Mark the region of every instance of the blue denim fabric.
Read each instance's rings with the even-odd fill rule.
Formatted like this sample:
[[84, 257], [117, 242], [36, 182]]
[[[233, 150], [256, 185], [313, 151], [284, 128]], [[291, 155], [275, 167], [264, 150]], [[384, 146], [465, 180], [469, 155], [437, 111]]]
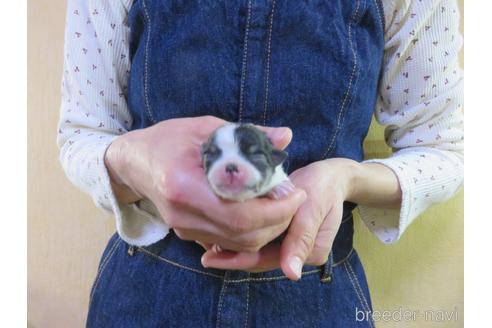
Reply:
[[167, 237], [152, 246], [141, 248], [128, 245], [115, 234], [110, 241], [103, 255], [96, 280], [91, 295], [87, 327], [274, 327], [374, 327], [371, 321], [356, 321], [356, 311], [371, 311], [371, 303], [363, 269], [355, 250], [351, 249], [344, 259], [334, 263], [332, 256], [324, 267], [304, 266], [302, 279], [297, 282], [290, 281], [278, 270], [262, 273], [217, 270], [202, 267], [200, 261], [202, 250], [197, 244], [180, 240], [172, 231]]
[[[363, 159], [362, 143], [367, 133], [376, 101], [384, 44], [383, 11], [378, 0], [136, 0], [128, 14], [131, 31], [130, 52], [132, 64], [129, 80], [128, 104], [133, 117], [133, 129], [144, 128], [163, 120], [181, 117], [212, 115], [231, 121], [291, 127], [295, 136], [287, 149], [290, 155], [285, 168], [289, 172], [316, 161], [333, 157], [344, 157], [359, 161]], [[147, 248], [133, 248], [115, 236], [110, 242], [104, 254], [92, 293], [87, 327], [299, 327], [373, 327], [372, 321], [356, 321], [356, 310], [371, 311], [371, 303], [363, 268], [352, 246], [353, 220], [351, 212], [356, 205], [348, 202], [344, 204], [344, 217], [328, 262], [322, 267], [305, 266], [303, 278], [298, 282], [288, 281], [279, 270], [255, 274], [246, 272], [205, 269], [200, 264], [201, 248], [193, 243], [181, 241], [172, 233], [163, 240]]]

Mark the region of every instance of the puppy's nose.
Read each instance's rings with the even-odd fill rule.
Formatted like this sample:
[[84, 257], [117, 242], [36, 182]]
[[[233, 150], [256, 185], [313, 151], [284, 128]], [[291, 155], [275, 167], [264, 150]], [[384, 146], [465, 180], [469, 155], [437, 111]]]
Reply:
[[236, 164], [232, 163], [228, 163], [230, 164], [227, 164], [225, 169], [227, 173], [232, 173], [236, 172], [236, 173], [238, 172], [238, 168]]

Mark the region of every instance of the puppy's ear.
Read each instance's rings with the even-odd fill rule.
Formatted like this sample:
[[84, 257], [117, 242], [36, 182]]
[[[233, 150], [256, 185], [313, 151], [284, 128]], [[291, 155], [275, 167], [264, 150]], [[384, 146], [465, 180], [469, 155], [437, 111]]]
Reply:
[[273, 149], [272, 154], [271, 159], [272, 157], [272, 162], [275, 167], [283, 163], [286, 158], [287, 158], [288, 154], [288, 153], [282, 150]]
[[208, 141], [201, 144], [200, 149], [201, 156], [203, 157], [209, 147], [209, 141]]
[[213, 142], [213, 135], [212, 135], [201, 145], [200, 150], [202, 158], [203, 158], [210, 149]]
[[206, 173], [208, 173], [209, 167], [208, 159], [207, 157], [211, 144], [209, 138], [209, 140], [205, 142], [200, 146], [201, 164], [201, 165], [204, 169]]

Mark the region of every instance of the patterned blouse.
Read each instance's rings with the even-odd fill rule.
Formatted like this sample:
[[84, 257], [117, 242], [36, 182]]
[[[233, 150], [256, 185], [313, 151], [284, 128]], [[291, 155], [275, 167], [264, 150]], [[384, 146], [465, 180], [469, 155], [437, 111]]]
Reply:
[[[458, 62], [458, 55], [462, 45], [462, 37], [459, 31], [459, 13], [456, 0], [383, 0], [386, 24], [384, 58], [384, 71], [381, 79], [378, 104], [374, 110], [376, 121], [385, 127], [385, 142], [394, 150], [390, 158], [372, 159], [365, 162], [378, 162], [392, 169], [397, 176], [402, 190], [402, 203], [399, 209], [384, 209], [359, 205], [359, 213], [367, 226], [383, 243], [392, 243], [398, 240], [410, 223], [429, 206], [449, 199], [463, 184], [463, 77]], [[114, 138], [127, 132], [133, 122], [126, 102], [127, 82], [130, 71], [128, 12], [133, 0], [105, 1], [85, 1], [69, 0], [66, 24], [64, 68], [61, 111], [57, 141], [60, 148], [60, 159], [67, 175], [73, 183], [91, 195], [97, 206], [114, 213], [117, 226], [133, 224], [123, 230], [145, 231], [141, 237], [130, 241], [136, 245], [146, 245], [153, 239], [152, 222], [162, 221], [154, 207], [147, 200], [136, 204], [119, 204], [112, 191], [109, 177], [103, 160], [105, 151]]]

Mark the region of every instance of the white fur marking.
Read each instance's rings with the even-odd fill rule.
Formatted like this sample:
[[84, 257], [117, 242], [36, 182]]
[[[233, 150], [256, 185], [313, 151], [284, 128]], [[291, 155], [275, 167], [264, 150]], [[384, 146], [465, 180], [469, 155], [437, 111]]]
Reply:
[[[234, 134], [238, 124], [228, 124], [217, 129], [215, 136], [215, 143], [222, 151], [220, 158], [211, 165], [207, 176], [211, 186], [215, 193], [223, 198], [241, 201], [248, 199], [253, 198], [267, 194], [270, 190], [284, 181], [289, 180], [281, 165], [277, 166], [268, 184], [263, 185], [261, 173], [247, 160], [240, 154], [239, 145], [235, 142]], [[258, 190], [248, 189], [237, 195], [231, 195], [223, 192], [217, 187], [217, 183], [213, 177], [218, 173], [217, 170], [223, 169], [227, 163], [234, 163], [241, 166], [242, 170], [246, 170], [248, 179], [246, 180], [245, 185], [250, 186], [262, 186]]]

